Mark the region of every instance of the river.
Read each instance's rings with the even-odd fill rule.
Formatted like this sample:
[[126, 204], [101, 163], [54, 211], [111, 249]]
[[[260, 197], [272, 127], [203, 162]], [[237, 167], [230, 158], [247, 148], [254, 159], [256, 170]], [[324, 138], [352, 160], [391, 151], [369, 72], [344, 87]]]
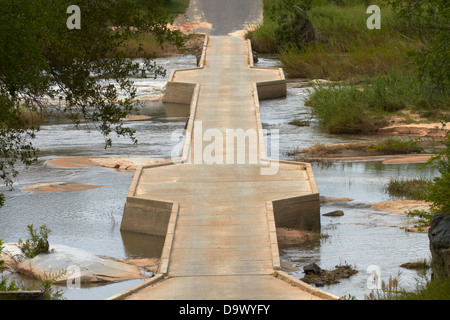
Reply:
[[[168, 76], [155, 80], [136, 80], [139, 97], [154, 98], [158, 101], [146, 101], [141, 113], [150, 117], [149, 121], [131, 122], [127, 124], [137, 130], [138, 145], [133, 145], [127, 138], [114, 139], [112, 148], [105, 150], [103, 137], [96, 131], [83, 126], [78, 129], [65, 121], [54, 117], [49, 125], [43, 125], [34, 142], [40, 150], [39, 161], [27, 169], [22, 170], [12, 191], [3, 188], [7, 201], [5, 206], [0, 209], [0, 237], [6, 242], [15, 242], [28, 237], [26, 225], [32, 224], [36, 227], [45, 224], [51, 231], [49, 239], [50, 243], [66, 245], [117, 258], [147, 258], [156, 257], [160, 254], [164, 239], [120, 232], [120, 226], [125, 200], [134, 172], [94, 166], [83, 168], [62, 168], [49, 165], [45, 161], [59, 157], [170, 157], [172, 149], [179, 141], [171, 142], [171, 135], [174, 130], [184, 128], [186, 117], [168, 114], [160, 99]], [[418, 170], [420, 164], [386, 164], [360, 161], [356, 162], [336, 162], [326, 166], [314, 163], [314, 171], [321, 196], [354, 198], [349, 202], [339, 202], [324, 204], [321, 208], [322, 213], [342, 209], [346, 214], [341, 217], [322, 217], [322, 233], [327, 236], [316, 243], [301, 247], [280, 248], [282, 264], [288, 267], [287, 272], [299, 278], [303, 277], [302, 266], [314, 262], [324, 269], [333, 269], [335, 265], [349, 264], [358, 270], [358, 274], [322, 289], [338, 296], [352, 296], [360, 300], [371, 291], [367, 285], [369, 266], [378, 266], [383, 281], [401, 272], [400, 285], [409, 286], [416, 284], [417, 272], [399, 268], [402, 263], [421, 260], [430, 256], [427, 234], [405, 232], [401, 227], [412, 222], [405, 216], [371, 209], [370, 204], [391, 199], [384, 191], [384, 187], [391, 177], [432, 177], [437, 174], [433, 169]], [[260, 102], [263, 127], [280, 130], [280, 158], [292, 161], [287, 153], [296, 148], [306, 148], [317, 143], [328, 144], [362, 140], [368, 137], [327, 135], [321, 132], [304, 101], [309, 89], [289, 87], [287, 98]], [[71, 300], [105, 299], [140, 282], [140, 280], [72, 290], [63, 288], [65, 298]], [[22, 190], [26, 186], [50, 182], [58, 182], [99, 185], [103, 187], [85, 191], [68, 193], [29, 193]], [[168, 74], [174, 69], [193, 68], [196, 61], [194, 55], [157, 59], [158, 64], [165, 66]], [[311, 122], [311, 126], [299, 127], [288, 124], [293, 119], [307, 120]], [[271, 66], [278, 64], [276, 60], [262, 57], [258, 65]]]

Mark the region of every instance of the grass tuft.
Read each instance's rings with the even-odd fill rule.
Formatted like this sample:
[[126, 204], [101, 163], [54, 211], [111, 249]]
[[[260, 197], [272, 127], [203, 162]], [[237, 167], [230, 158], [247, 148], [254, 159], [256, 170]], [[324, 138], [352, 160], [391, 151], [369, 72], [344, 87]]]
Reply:
[[423, 200], [430, 180], [417, 178], [415, 179], [407, 179], [399, 178], [401, 179], [392, 178], [386, 186], [386, 193], [393, 197], [398, 198], [413, 200]]

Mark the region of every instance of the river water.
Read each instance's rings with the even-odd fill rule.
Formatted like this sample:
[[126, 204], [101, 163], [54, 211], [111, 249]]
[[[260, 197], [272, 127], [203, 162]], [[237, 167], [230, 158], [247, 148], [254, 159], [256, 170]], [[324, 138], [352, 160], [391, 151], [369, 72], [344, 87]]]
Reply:
[[[48, 125], [43, 126], [34, 143], [40, 150], [39, 162], [21, 172], [12, 191], [3, 188], [7, 199], [6, 205], [0, 209], [0, 238], [7, 242], [15, 242], [28, 237], [26, 225], [32, 224], [36, 227], [45, 224], [52, 231], [49, 238], [50, 243], [66, 245], [117, 258], [144, 258], [159, 257], [164, 238], [123, 233], [119, 231], [126, 196], [135, 172], [100, 167], [96, 166], [78, 169], [57, 167], [46, 164], [47, 160], [59, 157], [99, 157], [106, 156], [155, 157], [170, 157], [171, 151], [178, 141], [171, 142], [172, 131], [184, 128], [186, 117], [168, 110], [160, 101], [146, 101], [141, 113], [152, 118], [147, 121], [128, 123], [137, 131], [138, 145], [132, 145], [129, 139], [115, 139], [111, 148], [104, 150], [104, 138], [97, 132], [86, 127], [76, 128], [71, 124], [56, 118]], [[299, 278], [304, 276], [302, 267], [315, 261], [322, 269], [331, 269], [340, 264], [349, 264], [358, 270], [358, 274], [335, 285], [326, 286], [322, 289], [338, 296], [351, 295], [359, 300], [371, 292], [366, 283], [370, 275], [367, 271], [370, 266], [378, 266], [382, 280], [401, 273], [400, 284], [406, 287], [416, 284], [417, 272], [399, 268], [402, 263], [430, 258], [427, 234], [409, 233], [399, 227], [412, 223], [406, 216], [369, 209], [371, 204], [390, 199], [382, 189], [391, 177], [433, 177], [437, 173], [431, 169], [418, 170], [420, 164], [395, 164], [385, 165], [379, 162], [338, 162], [327, 166], [315, 164], [314, 171], [321, 196], [354, 198], [354, 201], [323, 204], [321, 208], [322, 213], [342, 209], [346, 214], [341, 217], [322, 217], [322, 233], [327, 236], [316, 243], [301, 247], [280, 248], [280, 255], [287, 272]], [[328, 144], [360, 140], [366, 137], [328, 135], [321, 132], [304, 101], [309, 89], [289, 87], [287, 98], [261, 102], [261, 113], [264, 129], [278, 129], [280, 133], [280, 153], [282, 159], [293, 160], [287, 154], [296, 148], [306, 148], [317, 143]], [[65, 299], [105, 299], [140, 282], [136, 280], [96, 287], [71, 290], [63, 289]], [[41, 193], [33, 194], [22, 191], [23, 187], [46, 182], [60, 182], [99, 185], [103, 187], [86, 191], [67, 193]], [[146, 98], [160, 98], [168, 76], [155, 80], [136, 80], [139, 96]], [[178, 56], [169, 58], [160, 58], [157, 62], [167, 68], [167, 75], [174, 69], [193, 68], [196, 62], [194, 56]], [[299, 127], [288, 124], [292, 119], [309, 120], [312, 124], [307, 127]], [[260, 59], [260, 66], [275, 66], [277, 61], [272, 59]]]

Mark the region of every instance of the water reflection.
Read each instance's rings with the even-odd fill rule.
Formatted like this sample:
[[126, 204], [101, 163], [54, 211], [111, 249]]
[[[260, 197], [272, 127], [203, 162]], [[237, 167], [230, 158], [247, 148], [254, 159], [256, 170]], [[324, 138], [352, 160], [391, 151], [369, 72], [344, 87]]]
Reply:
[[405, 177], [409, 179], [418, 178], [422, 178], [431, 179], [439, 173], [434, 168], [416, 163], [402, 164], [383, 164], [382, 162], [370, 161], [363, 161], [361, 162], [335, 162], [325, 168], [319, 164], [313, 164], [314, 172], [318, 184], [320, 195], [328, 197], [349, 197], [365, 203], [372, 203], [393, 200], [390, 196], [385, 193], [385, 187], [391, 179]]
[[130, 258], [152, 258], [161, 256], [162, 250], [164, 245], [165, 237], [148, 235], [125, 231], [121, 231], [121, 236], [123, 243], [126, 256]]
[[168, 103], [164, 103], [165, 112], [167, 117], [174, 118], [182, 118], [178, 121], [186, 121], [186, 118], [188, 118], [190, 114], [190, 105], [188, 104]]

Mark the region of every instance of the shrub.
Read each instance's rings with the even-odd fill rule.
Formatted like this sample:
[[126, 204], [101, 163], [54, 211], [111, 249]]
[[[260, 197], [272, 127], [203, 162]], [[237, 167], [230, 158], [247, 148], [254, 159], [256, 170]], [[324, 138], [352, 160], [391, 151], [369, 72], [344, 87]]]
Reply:
[[[377, 145], [368, 146], [368, 150], [375, 151], [383, 151], [384, 154], [406, 154], [419, 153], [423, 152], [423, 148], [419, 146], [418, 142], [414, 140], [410, 140], [404, 141], [399, 139], [393, 138], [387, 138]], [[414, 181], [418, 183], [422, 180], [417, 179]]]
[[446, 148], [437, 155], [429, 160], [428, 164], [436, 167], [439, 171], [441, 175], [440, 177], [436, 177], [428, 186], [428, 191], [425, 196], [425, 200], [429, 201], [432, 205], [432, 210], [436, 212], [440, 211], [450, 213], [450, 142], [450, 133], [447, 131], [446, 138], [442, 141], [442, 145]]
[[439, 99], [433, 101], [425, 99], [425, 93], [413, 71], [394, 69], [385, 74], [372, 77], [365, 83], [359, 85], [349, 82], [337, 85], [317, 87], [311, 91], [306, 103], [312, 107], [314, 114], [318, 117], [326, 131], [330, 133], [374, 133], [379, 128], [388, 124], [385, 116], [407, 109], [427, 113], [431, 116], [438, 113], [444, 119], [448, 117], [449, 103], [441, 104]]
[[367, 102], [367, 93], [359, 90], [357, 86], [334, 86], [330, 87], [319, 87], [313, 90], [305, 103], [312, 107], [314, 115], [318, 118], [322, 126], [327, 133], [342, 134], [373, 133], [380, 127], [387, 124], [379, 114], [369, 108]]
[[44, 225], [40, 227], [39, 234], [34, 228], [32, 224], [27, 226], [29, 232], [30, 238], [24, 242], [20, 239], [18, 244], [20, 248], [26, 257], [30, 259], [41, 253], [50, 253], [50, 248], [48, 240], [48, 237], [51, 231]]
[[391, 196], [399, 198], [403, 198], [417, 200], [423, 200], [427, 187], [429, 181], [425, 179], [396, 179], [392, 178], [389, 182], [386, 187], [386, 192]]
[[330, 3], [312, 6], [308, 14], [317, 32], [317, 41], [302, 47], [281, 47], [280, 59], [289, 77], [312, 78], [339, 80], [370, 76], [387, 72], [394, 67], [405, 66], [408, 62], [406, 53], [415, 50], [423, 44], [418, 35], [422, 32], [412, 22], [405, 29], [405, 23], [397, 18], [393, 11], [386, 7], [382, 7], [382, 28], [378, 30], [370, 30], [365, 26], [368, 16], [366, 12], [367, 6], [360, 1], [341, 5]]
[[426, 164], [436, 167], [440, 173], [440, 176], [434, 178], [427, 186], [427, 190], [423, 198], [427, 202], [431, 203], [431, 211], [417, 210], [410, 212], [409, 215], [418, 218], [419, 227], [421, 228], [430, 226], [434, 214], [441, 212], [448, 214], [450, 214], [450, 152], [450, 133], [447, 132], [446, 137], [441, 143], [446, 147], [437, 155], [431, 158]]

